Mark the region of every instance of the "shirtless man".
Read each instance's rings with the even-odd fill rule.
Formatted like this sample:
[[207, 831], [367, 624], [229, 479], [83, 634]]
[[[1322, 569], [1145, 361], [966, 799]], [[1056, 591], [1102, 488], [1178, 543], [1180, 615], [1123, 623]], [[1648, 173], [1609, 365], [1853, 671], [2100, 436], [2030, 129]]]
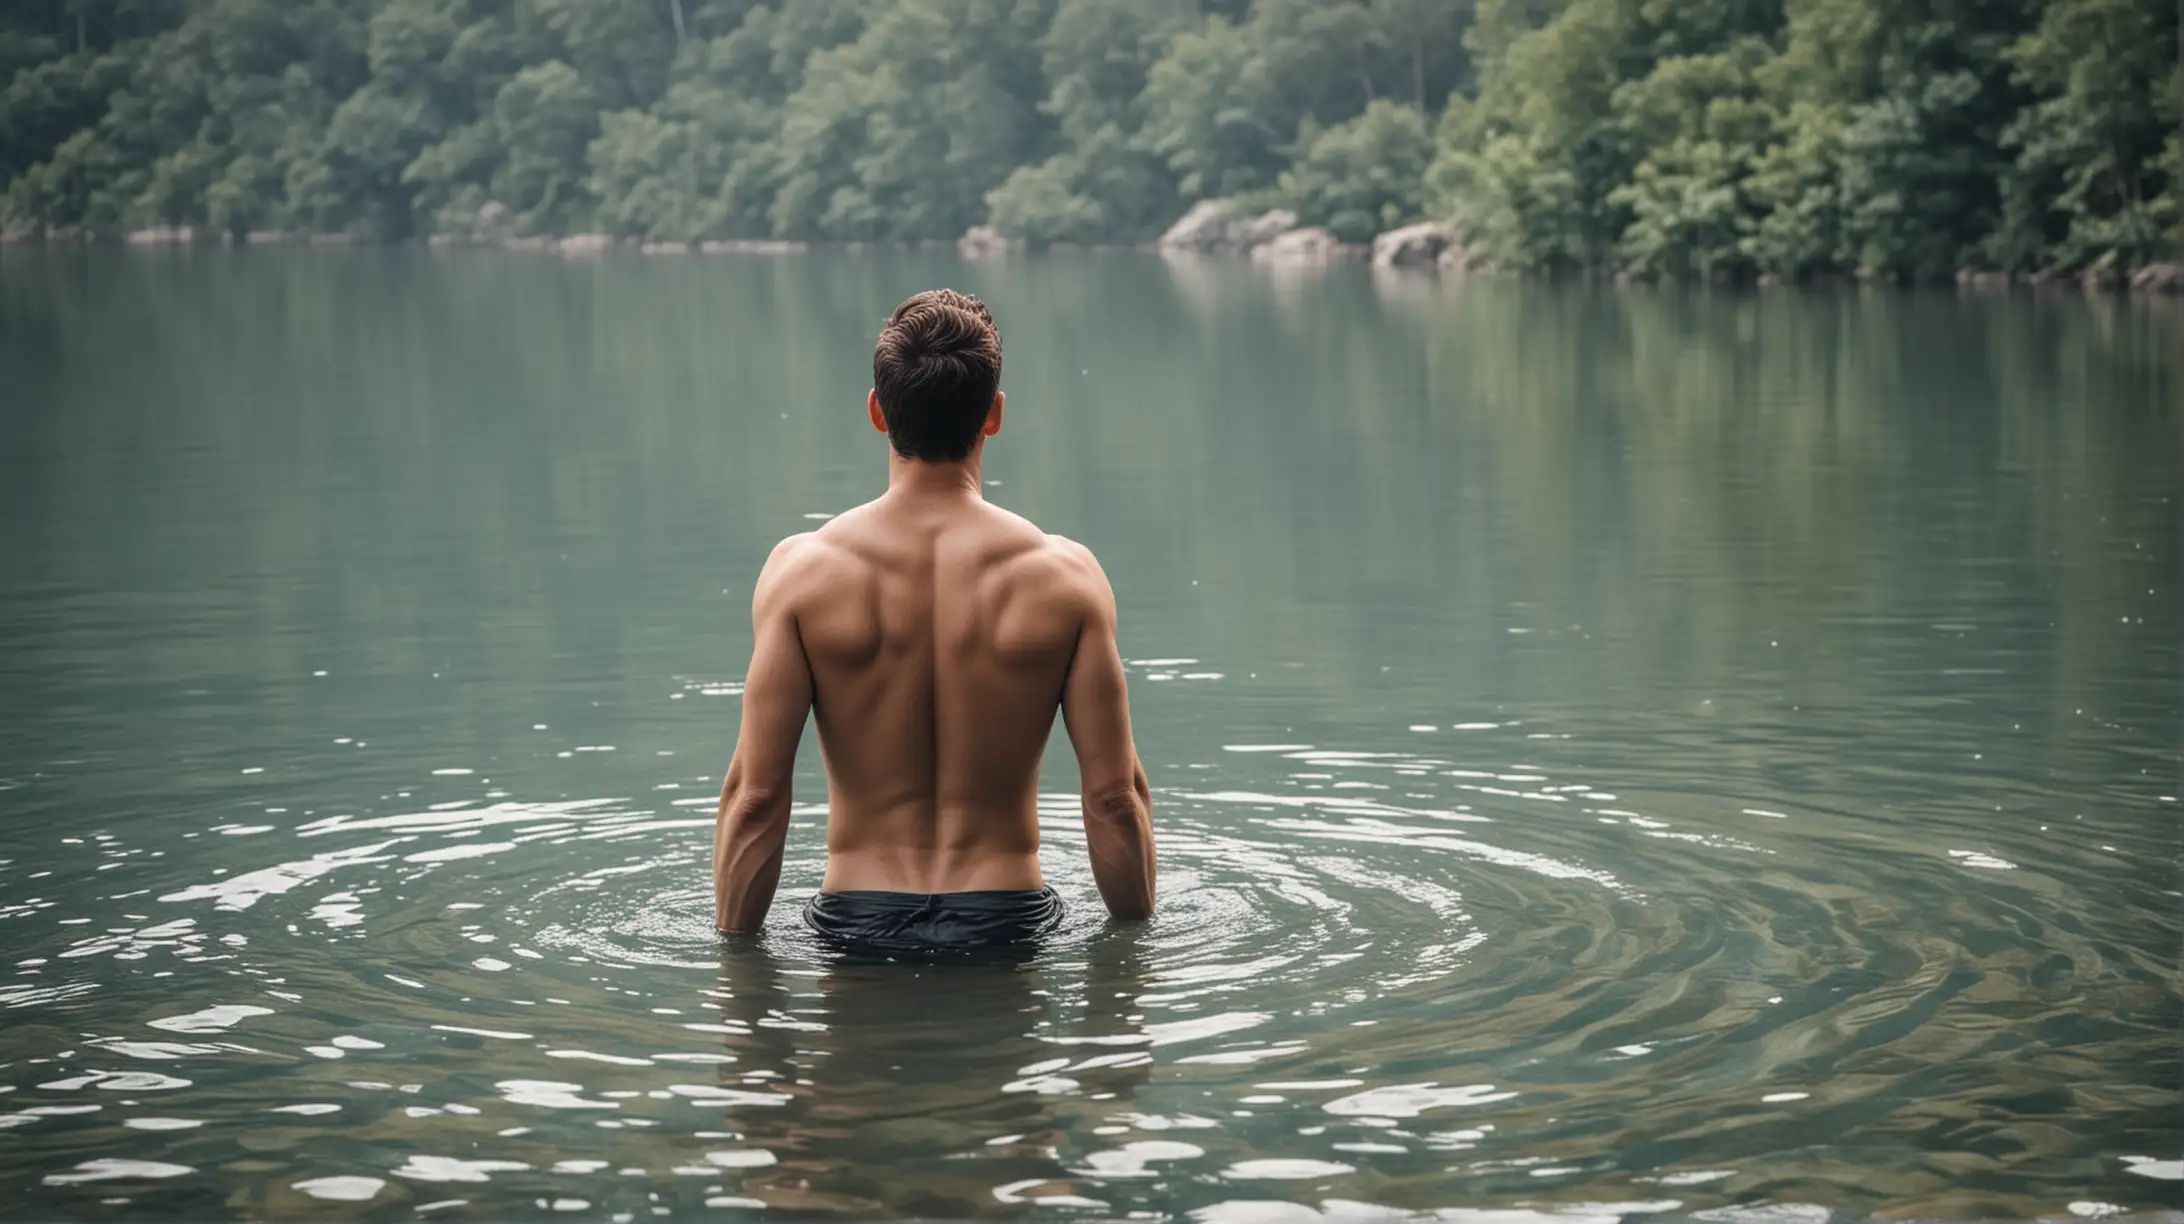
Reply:
[[1040, 758], [1059, 707], [1083, 776], [1083, 817], [1095, 884], [1114, 919], [1145, 919], [1153, 908], [1155, 864], [1148, 785], [1132, 740], [1113, 593], [1090, 551], [982, 500], [981, 449], [1003, 424], [1000, 337], [984, 304], [948, 289], [918, 293], [898, 307], [878, 338], [867, 416], [890, 440], [888, 489], [881, 497], [778, 544], [764, 566], [753, 597], [755, 644], [744, 691], [742, 725], [718, 809], [713, 857], [717, 925], [722, 932], [759, 931], [776, 890], [790, 818], [792, 770], [807, 713], [815, 711], [829, 792], [827, 872], [804, 917], [820, 934], [845, 943], [909, 950], [1029, 941], [1059, 923], [1061, 905], [1040, 872], [1036, 795]]

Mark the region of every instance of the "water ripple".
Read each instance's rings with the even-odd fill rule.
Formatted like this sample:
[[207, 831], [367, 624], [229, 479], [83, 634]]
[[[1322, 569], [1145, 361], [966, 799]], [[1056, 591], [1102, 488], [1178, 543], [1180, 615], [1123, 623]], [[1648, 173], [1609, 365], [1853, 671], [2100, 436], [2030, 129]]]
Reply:
[[[2172, 1067], [2175, 976], [2125, 927], [2061, 903], [2065, 876], [2038, 848], [1939, 828], [1925, 846], [1857, 845], [1795, 795], [1678, 795], [1558, 767], [1519, 724], [1454, 719], [1435, 753], [1243, 742], [1157, 794], [1163, 901], [1149, 927], [1120, 931], [1103, 922], [1073, 794], [1038, 797], [1051, 877], [1071, 914], [1042, 952], [1022, 963], [948, 969], [860, 964], [817, 945], [792, 915], [823, 869], [819, 805], [798, 805], [778, 913], [762, 943], [723, 942], [711, 928], [708, 798], [441, 799], [470, 775], [434, 772], [399, 810], [305, 817], [225, 843], [221, 857], [158, 865], [112, 836], [66, 843], [140, 872], [98, 908], [22, 890], [0, 920], [22, 951], [0, 1001], [24, 1019], [0, 1043], [23, 1068], [1, 1119], [46, 1194], [103, 1182], [191, 1185], [257, 1116], [251, 1150], [296, 1153], [265, 1201], [433, 1205], [419, 1186], [500, 1187], [545, 1211], [621, 1201], [614, 1183], [688, 1184], [691, 1201], [871, 1215], [994, 1204], [1118, 1213], [1184, 1201], [1197, 1219], [1400, 1217], [1458, 1191], [1554, 1220], [1795, 1201], [1795, 1187], [1835, 1177], [1829, 1157], [1798, 1155], [1797, 1135], [1919, 1133], [2028, 1153], [2075, 1150], [2050, 1124], [1996, 1119], [2106, 1115], [2153, 1137], [2173, 1091], [2073, 1088], [2090, 1051]], [[2097, 1208], [2178, 1176], [2151, 1144], [2108, 1158]], [[1898, 1202], [1959, 1179], [1912, 1160], [1866, 1168], [1862, 1181]], [[859, 1168], [872, 1143], [930, 1154], [909, 1199]], [[116, 972], [160, 983], [156, 1007], [66, 1022], [108, 990]], [[328, 1170], [299, 1155], [325, 1133], [347, 1134], [371, 1160]], [[160, 1160], [80, 1157], [124, 1131]], [[1221, 1196], [1237, 1184], [1301, 1187], [1310, 1202]], [[156, 1093], [162, 1113], [127, 1111]]]

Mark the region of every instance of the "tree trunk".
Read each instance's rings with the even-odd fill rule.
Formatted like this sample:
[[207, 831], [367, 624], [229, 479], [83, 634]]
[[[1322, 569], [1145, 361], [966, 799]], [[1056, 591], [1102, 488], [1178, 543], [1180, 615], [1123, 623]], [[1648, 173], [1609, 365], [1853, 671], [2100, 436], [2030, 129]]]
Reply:
[[678, 46], [684, 42], [687, 36], [681, 0], [669, 0], [670, 10]]

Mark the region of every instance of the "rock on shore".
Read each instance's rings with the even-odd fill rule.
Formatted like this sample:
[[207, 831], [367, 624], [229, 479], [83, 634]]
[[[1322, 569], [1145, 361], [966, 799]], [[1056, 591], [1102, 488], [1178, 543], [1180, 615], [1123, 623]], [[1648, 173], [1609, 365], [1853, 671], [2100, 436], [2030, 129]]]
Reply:
[[478, 209], [473, 224], [472, 239], [482, 245], [498, 245], [506, 243], [513, 235], [513, 218], [511, 210], [501, 202], [489, 200]]
[[1453, 243], [1441, 252], [1436, 261], [1437, 268], [1443, 275], [1459, 275], [1467, 273], [1487, 271], [1488, 267], [1478, 255], [1459, 243]]
[[133, 246], [178, 245], [188, 245], [198, 241], [199, 235], [193, 227], [185, 225], [153, 227], [130, 231], [125, 236], [125, 244]]
[[1221, 201], [1208, 200], [1196, 203], [1159, 238], [1156, 245], [1162, 250], [1210, 250], [1225, 239], [1229, 218], [1229, 207]]
[[1161, 236], [1156, 245], [1161, 251], [1209, 254], [1226, 253], [1249, 253], [1285, 235], [1296, 227], [1298, 217], [1288, 210], [1274, 209], [1250, 218], [1235, 217], [1226, 202], [1210, 200], [1197, 203]]
[[1298, 217], [1294, 212], [1284, 209], [1273, 209], [1247, 220], [1234, 221], [1228, 228], [1228, 245], [1236, 250], [1253, 251], [1270, 243], [1297, 229]]
[[972, 226], [957, 242], [957, 250], [963, 257], [975, 259], [1003, 256], [1018, 248], [1019, 243], [990, 226]]
[[1405, 267], [1436, 268], [1443, 253], [1456, 244], [1456, 237], [1446, 226], [1430, 221], [1402, 227], [1382, 233], [1374, 238], [1371, 247], [1371, 264], [1377, 268], [1392, 268]]
[[2130, 280], [2130, 287], [2133, 291], [2170, 294], [2184, 293], [2184, 265], [2173, 263], [2154, 263], [2140, 268], [2133, 273]]
[[795, 240], [753, 239], [735, 240], [707, 240], [698, 244], [697, 249], [704, 254], [748, 254], [767, 255], [798, 254], [807, 251], [807, 243]]
[[1470, 268], [1472, 262], [1453, 232], [1438, 222], [1424, 222], [1391, 230], [1376, 237], [1369, 249], [1344, 243], [1321, 226], [1299, 227], [1296, 213], [1278, 208], [1249, 217], [1238, 217], [1225, 201], [1207, 200], [1196, 203], [1157, 240], [1155, 248], [1164, 254], [1247, 255], [1261, 264], [1310, 265], [1369, 255], [1375, 268], [1431, 268], [1460, 272]]
[[1320, 226], [1289, 230], [1252, 250], [1251, 257], [1257, 263], [1292, 265], [1323, 264], [1345, 257], [1350, 251], [1331, 233]]

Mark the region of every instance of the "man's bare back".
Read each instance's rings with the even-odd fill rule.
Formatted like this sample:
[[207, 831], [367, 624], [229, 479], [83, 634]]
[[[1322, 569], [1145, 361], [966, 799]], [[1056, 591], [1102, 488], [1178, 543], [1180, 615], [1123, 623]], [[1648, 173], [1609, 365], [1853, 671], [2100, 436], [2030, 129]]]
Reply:
[[1144, 918], [1153, 906], [1153, 861], [1149, 792], [1132, 743], [1112, 591], [1091, 552], [984, 501], [978, 472], [984, 438], [998, 431], [1004, 398], [995, 390], [967, 455], [917, 458], [904, 455], [907, 409], [885, 412], [876, 388], [867, 412], [894, 439], [886, 494], [775, 547], [752, 598], [755, 640], [737, 749], [723, 792], [715, 843], [717, 923], [725, 931], [756, 931], [771, 903], [787, 827], [791, 773], [806, 713], [815, 713], [828, 780], [828, 863], [821, 893], [952, 894], [1043, 889], [1036, 801], [1040, 760], [1057, 710], [1062, 710], [1083, 778], [1085, 823], [1096, 884], [1117, 918]]
[[[827, 891], [880, 889], [923, 893], [1042, 888], [1035, 800], [1041, 755], [1072, 668], [1080, 690], [1100, 683], [1120, 697], [1121, 666], [1109, 631], [1111, 597], [1090, 552], [961, 491], [897, 489], [836, 519], [818, 532], [784, 541], [768, 568], [761, 600], [791, 607], [819, 701], [813, 702], [829, 783]], [[1126, 722], [1096, 729], [1120, 742], [1108, 748], [1113, 785], [1132, 785]]]

